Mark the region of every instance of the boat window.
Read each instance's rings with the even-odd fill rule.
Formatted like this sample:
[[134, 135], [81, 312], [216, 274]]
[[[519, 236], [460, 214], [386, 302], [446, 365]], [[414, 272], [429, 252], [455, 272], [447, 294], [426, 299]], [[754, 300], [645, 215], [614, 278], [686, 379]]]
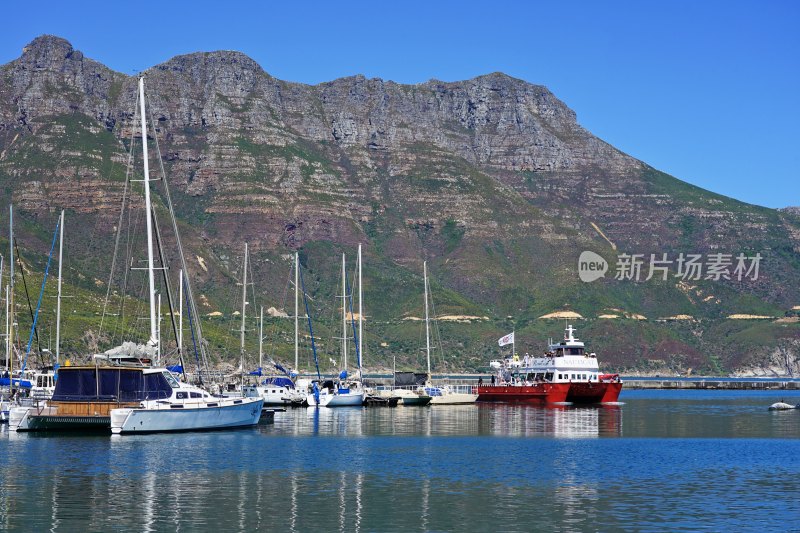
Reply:
[[180, 387], [179, 383], [175, 377], [169, 372], [167, 370], [162, 373], [166, 379], [167, 383], [173, 388], [178, 388]]
[[179, 391], [177, 392], [176, 393], [176, 399], [187, 399], [188, 397], [188, 392], [183, 391]]
[[145, 374], [145, 384], [144, 399], [162, 399], [170, 397], [172, 394], [172, 388], [165, 375], [165, 373], [158, 372], [154, 373]]
[[202, 398], [202, 394], [198, 392], [191, 392], [191, 398]]
[[549, 372], [545, 374], [545, 380], [548, 381], [552, 381], [553, 379], [554, 374], [551, 372]]
[[130, 371], [120, 371], [119, 376], [119, 395], [118, 397], [120, 401], [134, 401], [142, 399], [143, 384], [143, 375], [141, 371], [132, 370]]
[[563, 350], [562, 348], [558, 348], [557, 350], [556, 348], [556, 356], [559, 357], [563, 355]]

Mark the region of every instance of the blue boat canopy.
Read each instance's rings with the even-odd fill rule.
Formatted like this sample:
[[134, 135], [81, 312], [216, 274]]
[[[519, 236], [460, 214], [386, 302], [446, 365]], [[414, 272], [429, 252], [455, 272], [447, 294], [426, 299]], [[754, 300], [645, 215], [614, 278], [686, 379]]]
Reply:
[[62, 367], [59, 371], [59, 377], [51, 400], [58, 401], [136, 401], [168, 398], [172, 393], [171, 386], [162, 372], [150, 372], [145, 374], [141, 369], [109, 368], [86, 368]]
[[263, 380], [262, 384], [267, 385], [273, 385], [281, 387], [294, 388], [294, 384], [291, 379], [284, 377], [271, 377]]
[[[13, 378], [13, 386], [30, 389], [32, 387], [32, 383], [27, 380], [22, 380], [18, 378]], [[12, 378], [4, 377], [0, 379], [0, 386], [11, 386]]]

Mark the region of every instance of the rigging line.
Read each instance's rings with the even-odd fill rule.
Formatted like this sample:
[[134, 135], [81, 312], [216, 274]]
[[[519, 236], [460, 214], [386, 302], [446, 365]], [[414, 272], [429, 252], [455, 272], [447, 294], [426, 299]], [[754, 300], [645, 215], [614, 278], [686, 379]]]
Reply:
[[[151, 209], [153, 226], [155, 229], [155, 235], [163, 279], [167, 294], [167, 301], [170, 319], [174, 336], [176, 347], [178, 342], [178, 327], [174, 312], [175, 309], [172, 292], [167, 271], [167, 261], [165, 257], [163, 243], [155, 209]], [[182, 354], [180, 357], [180, 364], [183, 366]], [[162, 341], [161, 345], [163, 350], [164, 344]]]
[[[277, 337], [278, 321], [272, 321], [272, 326], [270, 336], [271, 340], [268, 352], [272, 364], [274, 364], [275, 350], [276, 339]], [[294, 258], [293, 256], [290, 268], [287, 282], [284, 286], [284, 291], [281, 303], [281, 309], [286, 309], [286, 305], [288, 296], [288, 291], [289, 287], [292, 283], [292, 276], [294, 269]]]
[[[112, 264], [107, 287], [107, 291], [102, 313], [98, 337], [102, 337], [103, 326], [110, 297], [116, 265], [116, 261], [120, 238], [122, 231], [122, 224], [128, 197], [130, 178], [130, 173], [132, 168], [133, 148], [135, 136], [135, 128], [131, 128], [131, 139], [130, 143], [131, 149], [128, 153], [128, 157], [122, 203], [117, 229], [117, 234], [115, 240], [114, 252], [112, 256]], [[137, 90], [136, 107], [138, 109], [138, 92]], [[134, 115], [134, 125], [137, 117], [138, 111]]]
[[[178, 250], [181, 266], [185, 274], [186, 281], [184, 285], [187, 292], [188, 300], [187, 304], [197, 318], [197, 338], [204, 367], [208, 373], [208, 357], [203, 335], [201, 321], [197, 309], [191, 286], [188, 280], [189, 274], [185, 258], [184, 250], [178, 229], [177, 221], [164, 166], [157, 135], [155, 135], [155, 128], [153, 125], [154, 133], [154, 143], [158, 160], [166, 198]], [[150, 105], [150, 120], [151, 125], [156, 124], [153, 120], [153, 109]]]
[[33, 318], [29, 340], [27, 344], [25, 358], [20, 372], [24, 373], [26, 366], [38, 320], [39, 312], [41, 305], [48, 276], [54, 250], [57, 241], [61, 219], [59, 217], [53, 237], [50, 251], [47, 262], [37, 303], [35, 314]]
[[[257, 325], [253, 326], [251, 324], [251, 329], [258, 330], [257, 324], [257, 320], [254, 312], [258, 309], [258, 305], [256, 305], [256, 301], [255, 282], [254, 272], [252, 267], [253, 259], [252, 260], [253, 254], [251, 249], [250, 254], [250, 259], [248, 263], [248, 279], [251, 280], [248, 284], [251, 291], [252, 297], [251, 301], [246, 298], [246, 302], [252, 303], [251, 309], [254, 311], [251, 314], [251, 322]], [[248, 287], [245, 287], [245, 294], [246, 292]], [[258, 333], [261, 335], [262, 331]]]
[[321, 377], [320, 373], [318, 360], [314, 338], [312, 326], [312, 318], [309, 309], [307, 298], [307, 296], [304, 285], [304, 281], [303, 270], [299, 269], [302, 290], [304, 302], [306, 313], [307, 319], [308, 317], [309, 332], [311, 339], [311, 345], [316, 369], [319, 381], [321, 381]]
[[144, 297], [144, 285], [140, 285], [140, 291], [138, 295], [138, 300], [133, 303], [133, 309], [131, 313], [126, 313], [126, 304], [129, 285], [131, 282], [131, 268], [133, 261], [135, 242], [138, 237], [137, 229], [141, 223], [141, 219], [144, 209], [138, 209], [134, 211], [129, 204], [129, 209], [126, 242], [126, 251], [125, 264], [129, 266], [124, 269], [120, 297], [120, 318], [119, 326], [120, 338], [124, 335], [132, 337], [131, 330], [137, 333], [141, 331], [141, 325], [135, 322], [133, 327], [127, 325], [130, 320], [141, 316], [141, 309], [143, 305]]
[[438, 344], [439, 354], [440, 359], [443, 366], [446, 366], [444, 356], [443, 345], [439, 325], [437, 318], [437, 314], [434, 303], [429, 290], [429, 295], [432, 311], [437, 344]]
[[[21, 275], [25, 294], [28, 305], [31, 320], [35, 325], [32, 305], [29, 294], [24, 270], [17, 239], [18, 238], [14, 237], [14, 245], [16, 252], [16, 257]], [[37, 349], [41, 354], [38, 331], [35, 327], [34, 330], [36, 339]]]
[[[350, 305], [351, 323], [353, 334], [354, 344], [357, 360], [357, 364], [359, 371], [359, 379], [361, 379], [361, 355], [359, 351], [358, 344], [358, 337], [354, 318], [353, 307], [353, 298], [351, 293], [348, 300]], [[346, 290], [348, 291], [350, 290], [349, 283]]]
[[[203, 372], [198, 354], [197, 341], [195, 334], [194, 324], [192, 319], [193, 315], [189, 301], [189, 294], [186, 285], [187, 285], [186, 276], [183, 277], [184, 285], [184, 292], [186, 300], [189, 323], [197, 367], [197, 372], [200, 385], [203, 385], [203, 381], [202, 376]], [[207, 366], [205, 371], [208, 372]]]

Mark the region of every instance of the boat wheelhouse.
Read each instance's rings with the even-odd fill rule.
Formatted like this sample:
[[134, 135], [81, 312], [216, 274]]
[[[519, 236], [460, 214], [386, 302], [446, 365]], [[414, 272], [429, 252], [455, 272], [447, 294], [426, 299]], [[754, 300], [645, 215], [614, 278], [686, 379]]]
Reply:
[[164, 399], [171, 396], [175, 378], [164, 369], [148, 369], [147, 375], [143, 367], [99, 366], [86, 366], [64, 367], [59, 369], [54, 391], [52, 396], [46, 405], [22, 409], [18, 421], [12, 414], [11, 423], [18, 431], [77, 430], [110, 430], [110, 410], [121, 407], [138, 407], [141, 401], [149, 399]]

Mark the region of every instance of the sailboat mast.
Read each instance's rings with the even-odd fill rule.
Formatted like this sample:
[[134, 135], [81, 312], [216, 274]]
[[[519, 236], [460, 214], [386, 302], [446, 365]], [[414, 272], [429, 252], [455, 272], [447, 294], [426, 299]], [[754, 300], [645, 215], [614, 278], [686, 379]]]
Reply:
[[11, 378], [9, 391], [13, 393], [13, 344], [14, 322], [13, 316], [14, 312], [14, 304], [13, 300], [14, 296], [14, 249], [13, 245], [14, 241], [13, 228], [13, 206], [9, 205], [9, 244], [10, 250], [9, 273], [10, 278], [8, 290], [7, 301], [9, 308], [7, 315], [9, 322], [9, 326], [7, 329], [7, 359], [9, 367], [9, 374]]
[[260, 307], [259, 332], [259, 371], [263, 366], [263, 306]]
[[364, 356], [362, 336], [363, 330], [363, 317], [362, 294], [362, 264], [361, 245], [359, 243], [357, 260], [358, 264], [358, 283], [359, 299], [358, 344], [358, 351], [360, 367], [363, 367]]
[[147, 140], [146, 117], [144, 89], [144, 77], [139, 77], [139, 90], [141, 121], [141, 132], [143, 156], [144, 182], [145, 208], [146, 213], [145, 215], [147, 234], [147, 249], [148, 271], [150, 318], [150, 337], [149, 344], [155, 347], [158, 343], [157, 334], [155, 290], [154, 263], [152, 218], [151, 213], [152, 209], [151, 202]]
[[345, 255], [343, 252], [342, 257], [342, 322], [343, 326], [342, 335], [342, 352], [344, 363], [343, 369], [347, 371], [347, 331], [346, 308], [346, 284], [345, 261]]
[[62, 210], [61, 214], [59, 244], [59, 265], [58, 272], [56, 320], [56, 333], [55, 356], [55, 362], [56, 368], [60, 363], [60, 329], [61, 307], [62, 285], [62, 274], [63, 252], [64, 228], [64, 210]]
[[430, 346], [429, 323], [428, 300], [428, 289], [427, 270], [426, 261], [424, 261], [424, 292], [425, 314], [426, 336], [426, 348], [427, 370], [428, 378], [430, 379], [431, 372], [430, 357]]
[[243, 288], [242, 295], [242, 310], [241, 317], [242, 315], [240, 335], [240, 363], [242, 375], [242, 382], [243, 384], [244, 364], [244, 359], [245, 327], [246, 298], [247, 294], [247, 273], [248, 251], [248, 244], [245, 243], [242, 284]]
[[294, 370], [299, 373], [299, 295], [299, 254], [297, 251], [295, 254], [295, 324], [295, 365]]
[[10, 354], [9, 333], [10, 332], [9, 325], [9, 287], [10, 286], [6, 285], [6, 324], [5, 333], [6, 331], [5, 348], [6, 361], [5, 364], [5, 370], [8, 371], [9, 369]]
[[183, 354], [183, 289], [183, 269], [179, 269], [179, 319], [178, 342], [178, 352], [181, 358], [181, 362], [183, 362], [182, 356]]

